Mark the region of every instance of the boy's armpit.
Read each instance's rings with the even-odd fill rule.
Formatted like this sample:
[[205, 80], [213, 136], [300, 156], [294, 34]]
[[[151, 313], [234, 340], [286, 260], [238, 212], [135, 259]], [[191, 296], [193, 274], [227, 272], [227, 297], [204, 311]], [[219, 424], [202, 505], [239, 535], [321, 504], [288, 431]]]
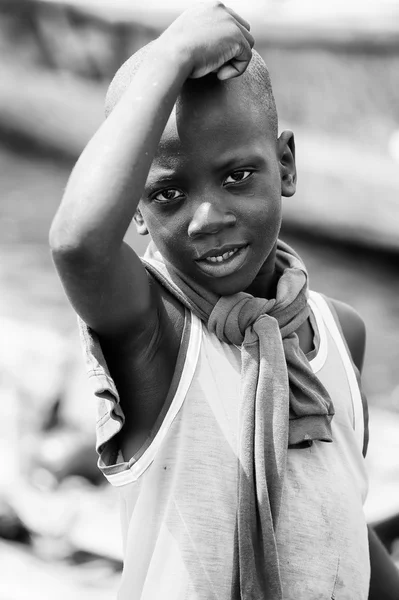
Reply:
[[87, 325], [100, 335], [106, 338], [123, 340], [124, 337], [140, 333], [148, 327], [153, 326], [157, 316], [157, 304], [153, 299], [154, 290], [151, 291], [147, 274], [140, 259], [127, 244], [123, 243], [119, 251], [112, 257], [105, 257], [102, 261], [98, 257], [91, 257], [81, 252], [61, 252], [53, 251], [53, 258], [67, 295], [75, 310]]

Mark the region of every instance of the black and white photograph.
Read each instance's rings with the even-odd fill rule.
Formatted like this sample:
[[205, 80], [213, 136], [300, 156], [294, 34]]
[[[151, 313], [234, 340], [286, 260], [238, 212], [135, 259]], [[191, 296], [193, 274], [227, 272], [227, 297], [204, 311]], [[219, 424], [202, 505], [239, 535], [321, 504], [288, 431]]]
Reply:
[[0, 600], [399, 600], [399, 0], [0, 0], [0, 322], [2, 331], [0, 353]]

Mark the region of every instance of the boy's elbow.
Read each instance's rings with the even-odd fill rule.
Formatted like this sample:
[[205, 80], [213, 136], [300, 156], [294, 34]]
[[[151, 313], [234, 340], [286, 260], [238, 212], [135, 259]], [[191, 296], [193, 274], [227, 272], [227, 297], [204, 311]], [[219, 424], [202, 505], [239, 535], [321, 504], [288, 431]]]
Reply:
[[61, 225], [54, 220], [49, 232], [49, 245], [52, 257], [55, 263], [69, 261], [80, 261], [84, 259], [89, 259], [93, 252], [89, 245], [82, 235], [69, 231], [66, 227]]

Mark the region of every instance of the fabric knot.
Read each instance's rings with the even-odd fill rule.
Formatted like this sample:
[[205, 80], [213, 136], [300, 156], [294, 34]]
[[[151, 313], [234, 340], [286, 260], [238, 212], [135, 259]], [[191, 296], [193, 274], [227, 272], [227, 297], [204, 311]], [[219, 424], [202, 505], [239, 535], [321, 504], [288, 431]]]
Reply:
[[215, 305], [209, 317], [207, 325], [209, 330], [215, 334], [220, 340], [231, 344], [240, 345], [243, 343], [246, 331], [253, 324], [263, 315], [267, 315], [275, 304], [275, 299], [271, 300], [256, 298], [244, 292], [228, 296], [222, 296]]

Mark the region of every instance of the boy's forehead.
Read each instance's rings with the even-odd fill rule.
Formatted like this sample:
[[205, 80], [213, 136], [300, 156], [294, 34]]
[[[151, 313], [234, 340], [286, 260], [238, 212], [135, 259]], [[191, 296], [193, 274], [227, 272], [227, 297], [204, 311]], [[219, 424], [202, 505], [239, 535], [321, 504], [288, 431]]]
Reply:
[[268, 135], [269, 131], [267, 110], [248, 91], [238, 78], [223, 84], [210, 82], [203, 84], [201, 80], [189, 80], [180, 94], [169, 118], [157, 151], [162, 154], [175, 153], [181, 145], [190, 146], [199, 138], [204, 139], [203, 133], [216, 131], [219, 139], [234, 142], [235, 136], [239, 133], [254, 129], [262, 131], [263, 135]]
[[206, 119], [208, 113], [215, 105], [232, 110], [236, 113], [243, 111], [249, 107], [257, 108], [259, 104], [254, 94], [251, 92], [244, 76], [235, 78], [225, 81], [221, 81], [213, 74], [197, 79], [188, 79], [185, 83], [177, 100], [175, 107], [177, 110], [178, 114], [182, 111], [201, 116]]

